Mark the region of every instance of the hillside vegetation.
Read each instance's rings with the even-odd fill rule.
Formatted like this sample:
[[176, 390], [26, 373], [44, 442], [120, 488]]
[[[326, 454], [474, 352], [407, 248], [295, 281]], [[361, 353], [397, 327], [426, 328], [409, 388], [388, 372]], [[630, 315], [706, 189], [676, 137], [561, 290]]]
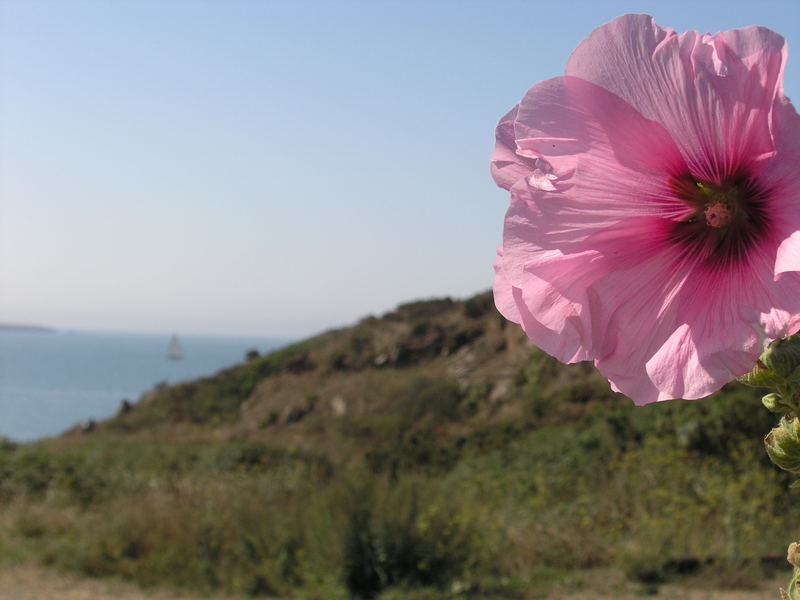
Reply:
[[541, 597], [558, 589], [579, 589], [586, 569], [623, 569], [632, 584], [651, 589], [668, 580], [699, 572], [707, 585], [745, 586], [760, 582], [772, 564], [783, 570], [782, 550], [800, 531], [797, 499], [788, 492], [789, 479], [767, 461], [761, 440], [775, 420], [760, 404], [758, 392], [733, 384], [711, 398], [696, 402], [675, 401], [640, 408], [613, 391], [589, 364], [564, 366], [530, 345], [521, 332], [498, 316], [488, 293], [462, 301], [440, 299], [400, 305], [396, 310], [247, 361], [210, 377], [172, 386], [159, 386], [106, 422], [34, 444], [0, 448], [0, 543], [7, 558], [28, 559], [94, 576], [117, 576], [146, 585], [166, 585], [236, 594], [312, 598], [447, 598], [516, 599]]

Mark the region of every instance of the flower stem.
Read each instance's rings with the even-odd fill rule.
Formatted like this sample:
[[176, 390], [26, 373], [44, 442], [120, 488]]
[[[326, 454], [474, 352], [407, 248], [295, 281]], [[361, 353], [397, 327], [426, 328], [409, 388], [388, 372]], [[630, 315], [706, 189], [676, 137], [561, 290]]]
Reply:
[[793, 576], [788, 588], [788, 591], [781, 590], [781, 593], [784, 599], [789, 600], [800, 600], [800, 590], [798, 586], [800, 586], [800, 569], [796, 568], [795, 567]]

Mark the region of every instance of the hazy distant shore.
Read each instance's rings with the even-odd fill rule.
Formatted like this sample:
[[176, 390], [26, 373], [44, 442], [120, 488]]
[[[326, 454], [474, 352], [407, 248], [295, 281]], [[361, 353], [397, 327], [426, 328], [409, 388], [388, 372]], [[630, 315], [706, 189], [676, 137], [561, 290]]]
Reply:
[[54, 333], [57, 331], [53, 328], [40, 325], [24, 324], [0, 323], [0, 332], [45, 333]]

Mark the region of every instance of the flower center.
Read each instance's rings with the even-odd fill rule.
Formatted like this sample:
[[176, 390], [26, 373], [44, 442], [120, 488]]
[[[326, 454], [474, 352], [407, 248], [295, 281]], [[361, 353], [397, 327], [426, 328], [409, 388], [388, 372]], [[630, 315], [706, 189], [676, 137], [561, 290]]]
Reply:
[[747, 170], [740, 170], [716, 183], [699, 179], [687, 173], [673, 178], [670, 183], [671, 190], [675, 198], [687, 204], [692, 210], [691, 216], [683, 222], [674, 222], [670, 239], [688, 249], [694, 256], [701, 256], [710, 264], [719, 265], [732, 264], [746, 259], [751, 248], [762, 240], [769, 227], [769, 217], [766, 209], [770, 195]]
[[[700, 191], [700, 196], [694, 199], [696, 206], [703, 202], [702, 218], [707, 225], [714, 228], [724, 228], [729, 226], [735, 217], [739, 207], [739, 191], [736, 185], [716, 186], [696, 180], [695, 184]], [[698, 213], [697, 218], [701, 218]]]

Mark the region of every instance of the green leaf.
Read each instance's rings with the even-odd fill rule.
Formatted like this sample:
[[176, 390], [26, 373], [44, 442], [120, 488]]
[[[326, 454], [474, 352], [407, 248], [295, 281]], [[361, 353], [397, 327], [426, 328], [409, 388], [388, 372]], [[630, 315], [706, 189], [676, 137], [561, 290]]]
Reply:
[[736, 379], [740, 382], [751, 387], [758, 387], [773, 388], [783, 383], [784, 379], [777, 376], [769, 369], [759, 363], [754, 366], [754, 369]]

